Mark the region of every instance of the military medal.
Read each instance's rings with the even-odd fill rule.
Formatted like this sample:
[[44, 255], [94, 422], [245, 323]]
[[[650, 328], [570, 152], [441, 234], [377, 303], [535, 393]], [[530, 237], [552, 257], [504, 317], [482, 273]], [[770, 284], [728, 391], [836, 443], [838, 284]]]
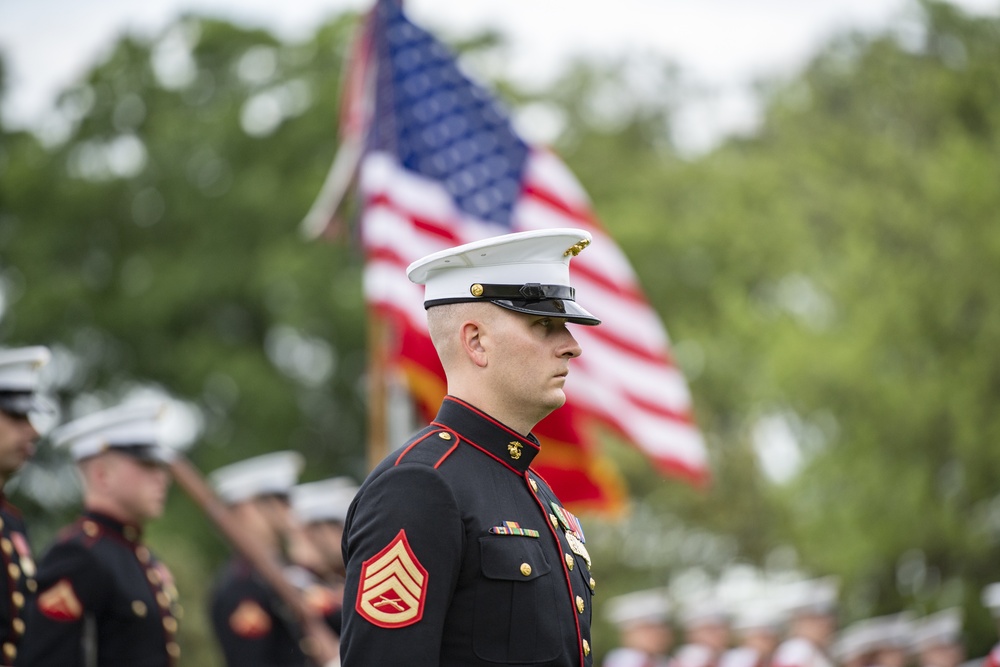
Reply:
[[592, 565], [590, 555], [584, 544], [582, 533], [582, 528], [578, 519], [566, 510], [555, 501], [551, 501], [550, 505], [552, 508], [560, 526], [564, 529], [567, 541], [572, 552], [584, 559], [589, 569]]
[[571, 550], [576, 554], [582, 557], [586, 562], [589, 569], [592, 565], [591, 559], [588, 551], [585, 546], [575, 534], [570, 531], [566, 531], [566, 537]]

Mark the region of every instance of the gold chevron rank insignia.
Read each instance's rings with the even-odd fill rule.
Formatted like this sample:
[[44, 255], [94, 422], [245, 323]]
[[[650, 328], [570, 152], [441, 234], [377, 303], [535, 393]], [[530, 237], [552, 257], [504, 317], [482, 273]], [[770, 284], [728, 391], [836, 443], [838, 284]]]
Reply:
[[411, 549], [404, 530], [400, 530], [396, 536], [383, 550], [363, 563], [356, 606], [358, 613], [370, 622], [384, 628], [396, 628], [409, 626], [419, 621], [423, 615], [428, 579], [427, 572], [419, 562]]

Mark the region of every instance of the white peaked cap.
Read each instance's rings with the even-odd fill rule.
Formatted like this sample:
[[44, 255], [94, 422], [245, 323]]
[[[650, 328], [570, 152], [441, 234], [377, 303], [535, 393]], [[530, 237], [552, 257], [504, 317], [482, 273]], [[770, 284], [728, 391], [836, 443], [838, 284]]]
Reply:
[[787, 620], [787, 613], [776, 604], [761, 602], [757, 602], [743, 606], [735, 615], [732, 625], [733, 629], [739, 632], [763, 631], [780, 632]]
[[995, 617], [1000, 617], [1000, 582], [987, 585], [982, 592], [982, 604], [990, 610]]
[[691, 628], [706, 625], [728, 625], [731, 616], [719, 599], [712, 597], [706, 597], [688, 601], [683, 605], [680, 617], [682, 624], [686, 627]]
[[669, 619], [672, 606], [666, 588], [657, 588], [633, 592], [608, 599], [605, 603], [605, 616], [611, 622], [620, 626], [626, 626], [639, 623], [666, 623]]
[[288, 495], [295, 484], [304, 465], [304, 459], [301, 454], [293, 451], [278, 451], [237, 462], [217, 469], [210, 474], [210, 480], [220, 498], [227, 503], [237, 503], [259, 496], [274, 494]]
[[359, 488], [350, 477], [336, 477], [330, 479], [298, 485], [291, 489], [291, 503], [299, 521], [305, 524], [324, 521], [345, 522], [349, 507]]
[[0, 350], [0, 391], [29, 392], [34, 392], [38, 386], [39, 370], [51, 359], [51, 354], [48, 348], [43, 346], [24, 347], [4, 349]]
[[447, 303], [486, 301], [519, 312], [565, 318], [576, 323], [595, 325], [601, 321], [577, 304], [569, 275], [569, 261], [591, 243], [591, 235], [582, 229], [560, 228], [522, 232], [498, 236], [439, 251], [413, 262], [407, 269], [407, 276], [413, 283], [425, 285], [425, 308]]
[[914, 623], [913, 641], [918, 650], [926, 650], [937, 646], [953, 644], [960, 640], [963, 616], [961, 608], [951, 607], [940, 611], [918, 620]]
[[839, 581], [836, 577], [825, 577], [803, 582], [799, 594], [792, 602], [789, 609], [793, 613], [799, 615], [829, 615], [834, 614], [837, 608], [837, 600]]
[[166, 407], [166, 403], [152, 402], [139, 404], [125, 404], [91, 414], [60, 426], [52, 431], [50, 438], [54, 446], [68, 448], [74, 460], [78, 461], [94, 456], [110, 449], [120, 449], [145, 460], [168, 461], [172, 451], [161, 445], [159, 420]]
[[840, 631], [833, 643], [831, 652], [838, 662], [845, 662], [857, 659], [876, 648], [880, 629], [870, 620], [863, 620], [851, 624]]
[[895, 614], [873, 618], [868, 621], [875, 630], [877, 648], [893, 648], [908, 649], [912, 644], [913, 622], [913, 614], [908, 611]]

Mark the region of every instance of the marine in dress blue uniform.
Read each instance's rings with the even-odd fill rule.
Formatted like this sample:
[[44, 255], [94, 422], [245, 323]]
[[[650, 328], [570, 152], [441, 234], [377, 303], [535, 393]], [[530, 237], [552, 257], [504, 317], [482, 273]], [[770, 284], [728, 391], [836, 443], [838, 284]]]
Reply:
[[[498, 321], [480, 326], [467, 342], [478, 349], [457, 361], [436, 342], [449, 382], [449, 393], [433, 422], [379, 464], [363, 484], [348, 514], [343, 547], [347, 570], [341, 650], [343, 666], [471, 667], [488, 665], [591, 666], [590, 632], [595, 585], [582, 527], [530, 465], [540, 448], [530, 428], [561, 401], [542, 408], [532, 402], [532, 395], [559, 396], [567, 362], [581, 352], [565, 326], [566, 322], [593, 325], [600, 321], [575, 302], [568, 269], [570, 259], [590, 243], [584, 230], [560, 229], [506, 235], [436, 253], [414, 263], [407, 271], [412, 281], [425, 285], [425, 308], [480, 302], [475, 312]], [[525, 353], [545, 366], [564, 370], [536, 387], [538, 377], [525, 367], [525, 394], [504, 395], [503, 381], [516, 381], [517, 352], [498, 339], [529, 331]]]
[[[210, 597], [210, 613], [214, 632], [228, 667], [303, 667], [310, 663], [302, 648], [303, 632], [288, 606], [243, 557], [236, 555], [228, 562], [216, 579]], [[285, 574], [289, 581], [300, 588], [305, 602], [321, 616], [332, 615], [338, 606], [332, 591], [309, 573], [289, 563], [282, 553], [283, 542], [292, 535], [294, 527], [289, 497], [305, 461], [297, 452], [278, 451], [238, 462], [213, 471], [210, 478], [220, 499], [227, 503], [234, 518], [258, 544], [272, 552], [273, 557], [285, 566]]]
[[18, 664], [42, 667], [175, 667], [181, 651], [176, 637], [181, 610], [171, 574], [142, 541], [144, 523], [161, 513], [170, 476], [164, 466], [171, 454], [158, 441], [157, 420], [163, 407], [159, 405], [123, 406], [96, 413], [57, 428], [51, 436], [55, 445], [68, 447], [83, 473], [85, 511], [79, 519], [62, 531], [39, 563], [37, 600], [30, 607], [27, 630]]
[[38, 434], [30, 419], [31, 414], [44, 408], [36, 396], [40, 370], [50, 359], [49, 349], [40, 346], [0, 350], [0, 566], [0, 665], [7, 667], [13, 664], [26, 628], [25, 619], [25, 605], [37, 589], [35, 566], [27, 537], [27, 529], [21, 513], [7, 498], [4, 491], [5, 484], [23, 465], [33, 453]]

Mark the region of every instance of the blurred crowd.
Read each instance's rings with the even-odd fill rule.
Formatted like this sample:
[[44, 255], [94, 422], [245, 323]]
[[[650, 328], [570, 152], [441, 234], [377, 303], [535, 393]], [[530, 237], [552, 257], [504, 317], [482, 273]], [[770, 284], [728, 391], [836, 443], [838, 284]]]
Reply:
[[[987, 657], [966, 657], [962, 635], [963, 614], [959, 608], [948, 608], [920, 618], [907, 612], [859, 620], [843, 627], [838, 626], [837, 583], [832, 577], [803, 582], [794, 598], [781, 603], [758, 600], [734, 613], [717, 600], [705, 599], [674, 605], [666, 588], [637, 591], [610, 599], [604, 605], [605, 616], [619, 629], [619, 646], [607, 654], [602, 667], [962, 667], [997, 667], [1000, 663], [1000, 644]], [[981, 598], [1000, 627], [1000, 583], [987, 586]]]

